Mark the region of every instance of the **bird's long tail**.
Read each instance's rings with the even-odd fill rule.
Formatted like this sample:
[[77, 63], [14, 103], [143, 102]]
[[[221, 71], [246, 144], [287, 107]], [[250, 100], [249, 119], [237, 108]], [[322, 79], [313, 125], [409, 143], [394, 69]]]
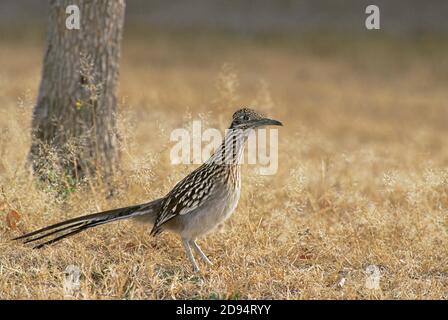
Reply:
[[158, 199], [147, 203], [130, 206], [82, 216], [51, 225], [46, 227], [13, 239], [14, 240], [20, 240], [24, 243], [34, 242], [40, 240], [45, 240], [34, 246], [34, 248], [40, 248], [81, 232], [87, 229], [104, 224], [119, 220], [130, 218], [139, 218], [144, 221], [154, 223], [155, 218], [161, 205], [162, 199]]

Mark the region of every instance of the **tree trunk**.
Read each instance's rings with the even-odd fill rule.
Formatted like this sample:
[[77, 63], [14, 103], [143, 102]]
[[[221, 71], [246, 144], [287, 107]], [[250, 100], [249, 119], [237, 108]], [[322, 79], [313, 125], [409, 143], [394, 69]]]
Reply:
[[[50, 5], [50, 12], [47, 37], [47, 45], [37, 103], [33, 110], [32, 127], [32, 144], [29, 157], [34, 174], [46, 180], [61, 179], [61, 174], [75, 181], [94, 174], [99, 174], [103, 177], [110, 177], [117, 168], [119, 155], [117, 146], [116, 121], [115, 117], [117, 106], [116, 92], [119, 68], [120, 48], [124, 22], [125, 0], [108, 1], [104, 0], [51, 0]], [[80, 17], [79, 29], [67, 29], [65, 20], [71, 15], [65, 11], [68, 6], [74, 4], [79, 7]]]

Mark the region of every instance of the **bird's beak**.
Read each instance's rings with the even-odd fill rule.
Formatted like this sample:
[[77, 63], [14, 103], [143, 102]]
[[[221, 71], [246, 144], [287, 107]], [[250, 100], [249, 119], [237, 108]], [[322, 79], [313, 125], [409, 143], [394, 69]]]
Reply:
[[257, 124], [255, 125], [260, 126], [272, 125], [279, 126], [283, 126], [283, 124], [279, 121], [267, 118], [262, 118], [264, 119], [257, 120]]

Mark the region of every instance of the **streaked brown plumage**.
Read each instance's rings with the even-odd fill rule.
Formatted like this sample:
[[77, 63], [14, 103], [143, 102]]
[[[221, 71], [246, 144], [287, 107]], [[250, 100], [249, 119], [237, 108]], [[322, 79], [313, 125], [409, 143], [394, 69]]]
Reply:
[[152, 224], [151, 234], [156, 235], [162, 231], [167, 230], [177, 233], [181, 238], [187, 254], [195, 271], [199, 270], [191, 251], [191, 246], [206, 263], [212, 264], [196, 243], [197, 238], [204, 235], [226, 220], [236, 208], [240, 194], [241, 181], [240, 162], [248, 135], [251, 130], [261, 126], [270, 125], [282, 125], [278, 121], [269, 119], [250, 109], [244, 108], [234, 113], [231, 125], [222, 144], [206, 162], [177, 183], [173, 189], [164, 197], [147, 203], [125, 207], [79, 217], [52, 225], [16, 238], [14, 240], [21, 240], [25, 243], [45, 240], [34, 247], [39, 248], [80, 232], [92, 227], [123, 219], [132, 218]]

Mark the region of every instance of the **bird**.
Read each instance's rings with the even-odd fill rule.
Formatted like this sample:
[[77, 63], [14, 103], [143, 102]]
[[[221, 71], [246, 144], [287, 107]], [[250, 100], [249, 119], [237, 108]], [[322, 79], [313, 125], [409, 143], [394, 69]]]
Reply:
[[23, 243], [35, 243], [34, 248], [41, 248], [93, 227], [120, 220], [131, 218], [152, 225], [150, 235], [155, 236], [164, 231], [173, 232], [180, 236], [181, 241], [194, 272], [200, 271], [192, 250], [208, 265], [212, 265], [210, 259], [206, 256], [197, 243], [197, 239], [206, 235], [224, 223], [236, 209], [240, 197], [241, 183], [241, 162], [245, 145], [249, 135], [253, 130], [270, 125], [279, 126], [284, 125], [279, 121], [271, 119], [250, 108], [243, 108], [238, 110], [233, 114], [231, 124], [221, 144], [216, 149], [209, 159], [177, 183], [164, 197], [148, 202], [86, 215], [60, 222], [12, 239], [19, 240]]

